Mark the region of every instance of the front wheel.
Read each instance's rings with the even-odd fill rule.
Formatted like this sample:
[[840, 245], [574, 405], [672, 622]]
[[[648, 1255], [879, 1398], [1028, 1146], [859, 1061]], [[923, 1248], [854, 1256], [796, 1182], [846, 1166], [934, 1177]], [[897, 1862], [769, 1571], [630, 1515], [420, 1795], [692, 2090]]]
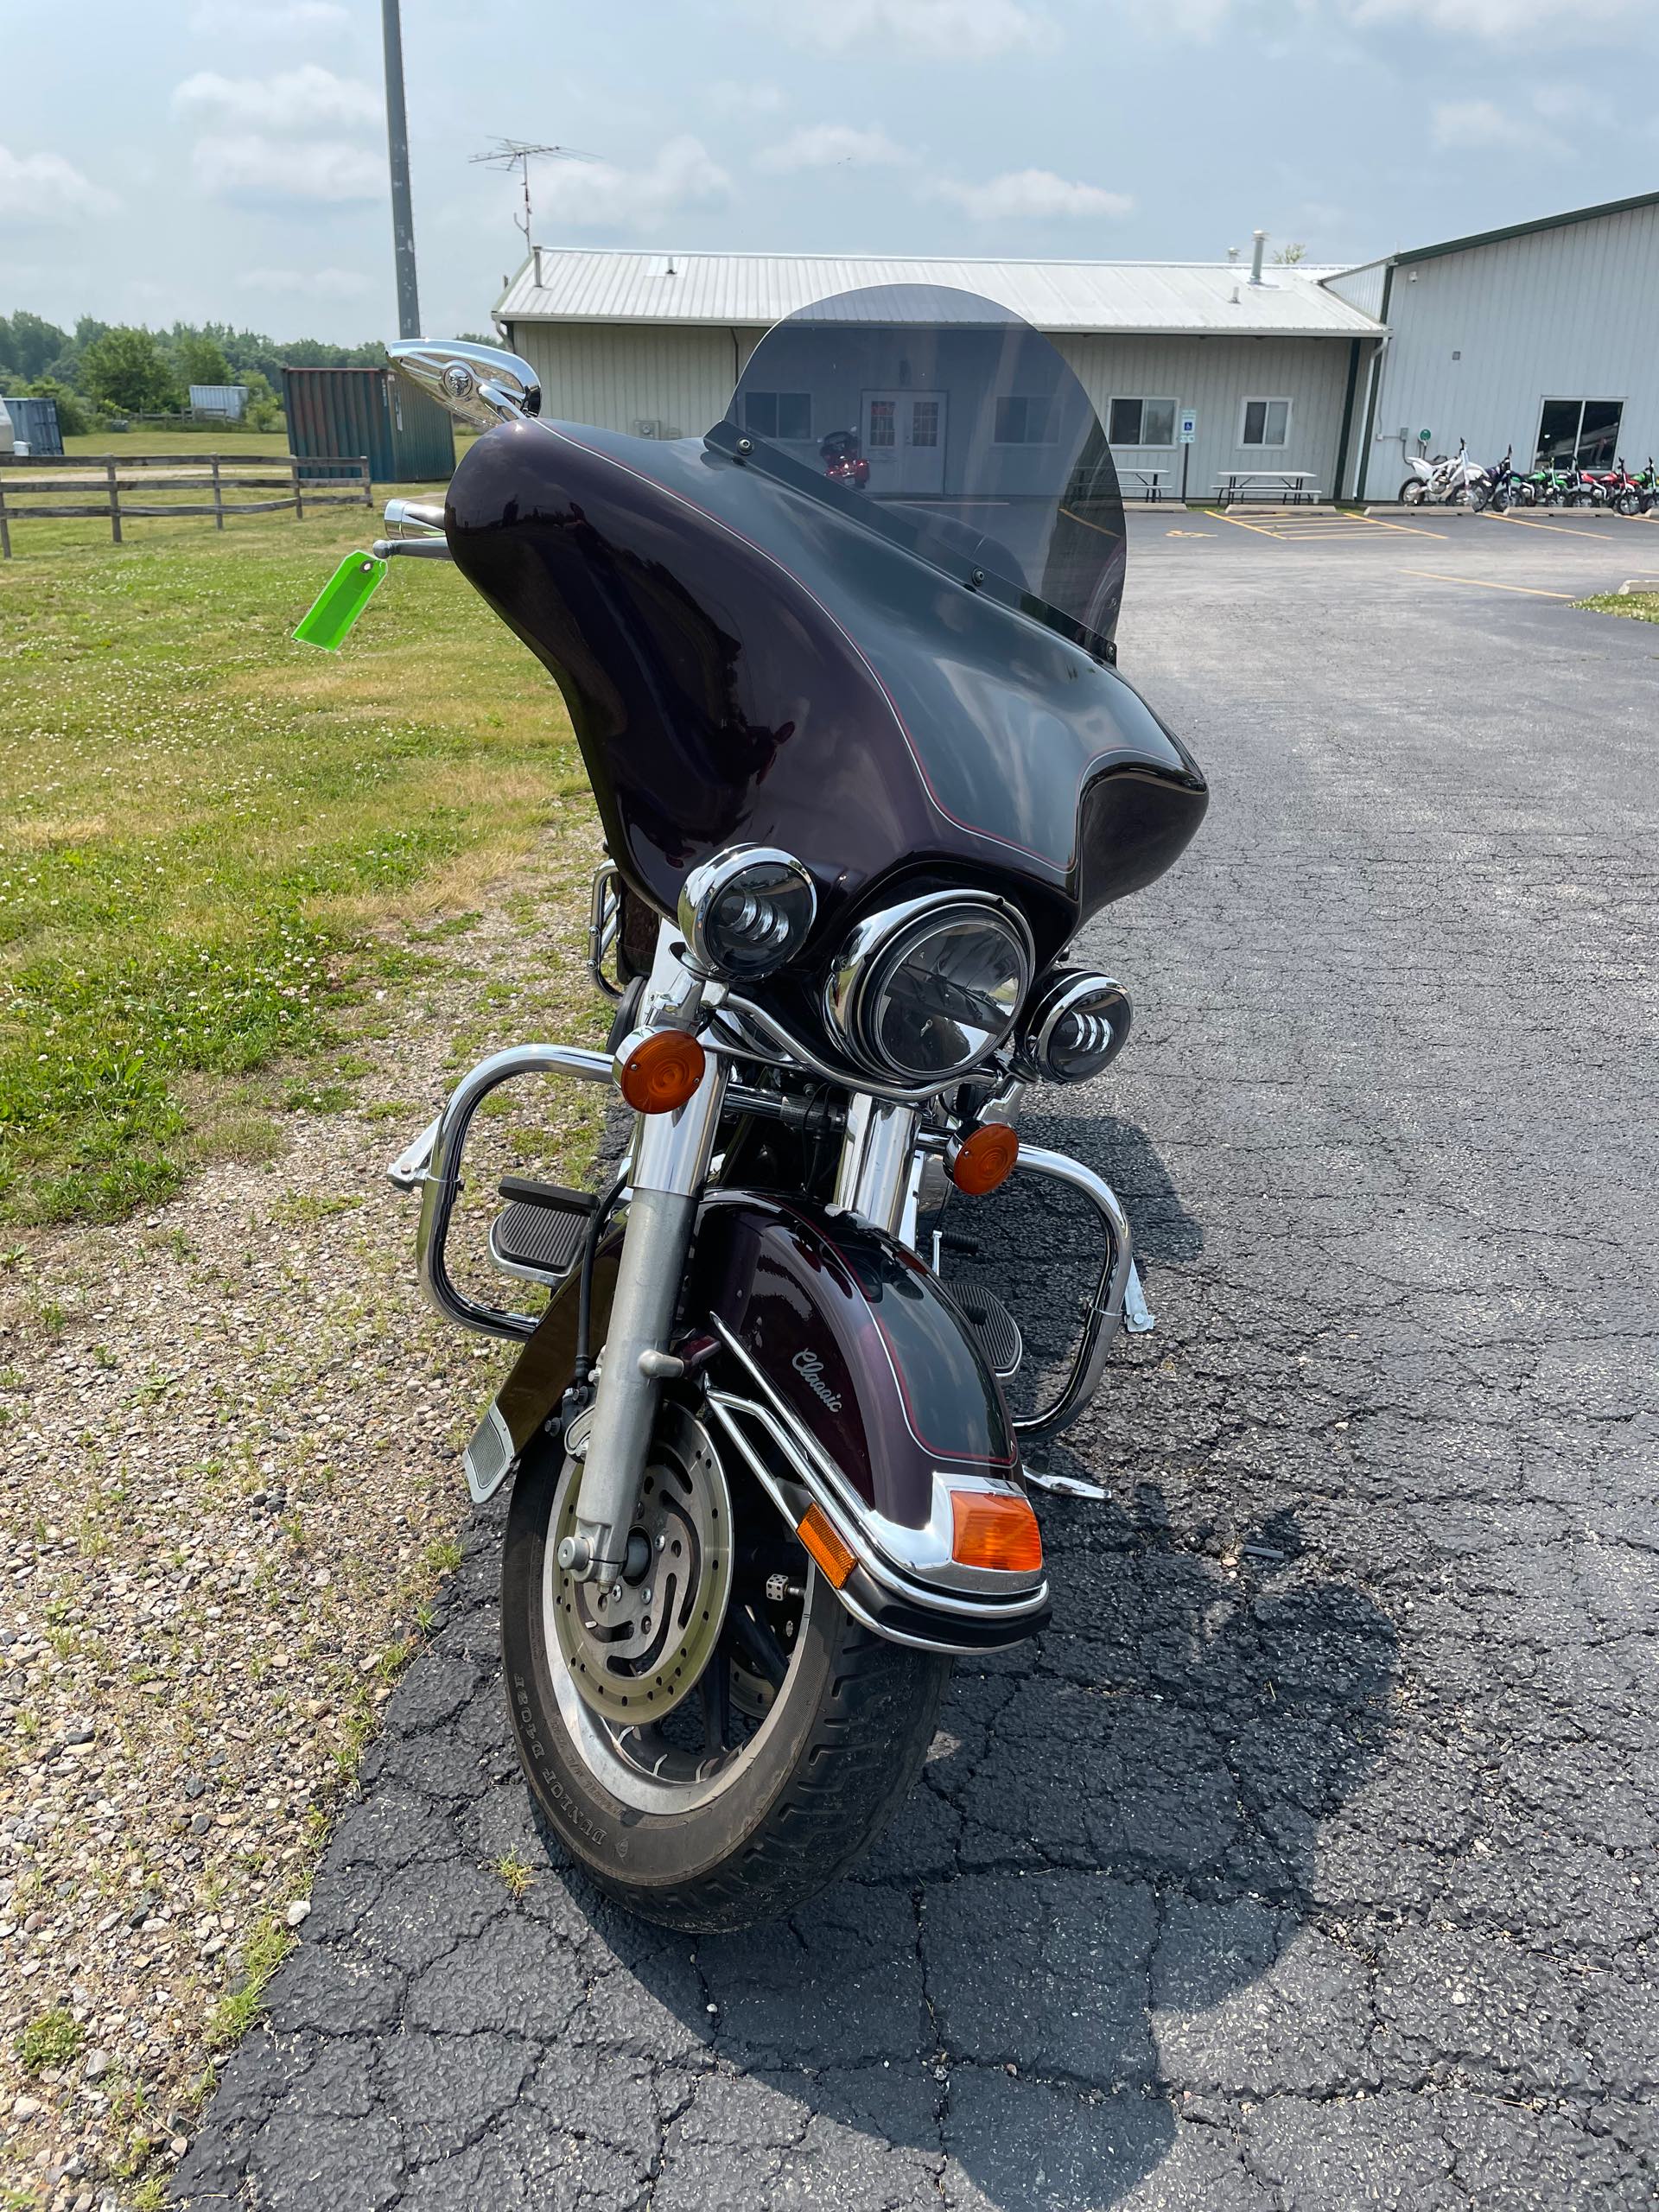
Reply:
[[1399, 499], [1403, 505], [1413, 506], [1423, 504], [1427, 495], [1427, 487], [1422, 479], [1413, 478], [1400, 486]]
[[642, 1489], [626, 1573], [602, 1597], [558, 1567], [557, 1543], [574, 1524], [579, 1465], [553, 1446], [527, 1455], [515, 1484], [505, 1534], [501, 1631], [505, 1678], [518, 1753], [537, 1802], [564, 1846], [603, 1890], [643, 1917], [690, 1932], [731, 1930], [786, 1915], [835, 1880], [887, 1826], [923, 1765], [950, 1669], [948, 1659], [892, 1644], [856, 1624], [745, 1471], [728, 1469], [714, 1439], [690, 1406], [665, 1400]]

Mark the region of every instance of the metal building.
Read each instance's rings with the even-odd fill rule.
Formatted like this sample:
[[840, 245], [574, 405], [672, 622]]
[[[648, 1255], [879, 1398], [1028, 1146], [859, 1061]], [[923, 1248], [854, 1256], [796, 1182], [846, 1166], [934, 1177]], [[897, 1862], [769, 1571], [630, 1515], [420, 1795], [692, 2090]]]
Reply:
[[[1635, 469], [1659, 448], [1659, 192], [1404, 251], [1345, 269], [1262, 267], [1260, 233], [1253, 265], [534, 250], [495, 307], [497, 326], [542, 376], [548, 415], [660, 437], [699, 434], [721, 415], [753, 346], [775, 321], [816, 299], [861, 287], [906, 283], [946, 285], [989, 296], [1049, 335], [1076, 371], [1103, 421], [1131, 495], [1137, 469], [1163, 469], [1166, 491], [1208, 499], [1224, 471], [1298, 469], [1326, 496], [1393, 499], [1407, 475], [1406, 453], [1453, 451], [1460, 437], [1486, 462], [1511, 448], [1520, 466], [1547, 457], [1604, 468], [1621, 456]], [[1182, 416], [1196, 418], [1191, 445], [1181, 444]]]
[[[1052, 338], [1082, 381], [1108, 429], [1121, 470], [1163, 469], [1166, 492], [1207, 498], [1224, 469], [1296, 467], [1328, 493], [1355, 435], [1363, 367], [1382, 334], [1376, 319], [1320, 283], [1317, 271], [1262, 266], [1259, 245], [1255, 263], [1151, 264], [556, 250], [535, 249], [496, 306], [505, 340], [538, 371], [546, 416], [654, 436], [699, 435], [721, 416], [753, 349], [773, 322], [821, 297], [867, 286], [938, 284], [980, 294], [1019, 314]], [[1182, 416], [1195, 418], [1191, 443], [1181, 442]]]
[[1390, 255], [1323, 280], [1326, 289], [1376, 318], [1388, 332], [1367, 383], [1363, 423], [1345, 491], [1377, 499], [1392, 499], [1405, 477], [1405, 453], [1453, 451], [1461, 437], [1478, 458], [1491, 461], [1512, 445], [1518, 466], [1545, 457], [1605, 469], [1620, 455], [1635, 469], [1659, 448], [1659, 192]]
[[0, 420], [10, 416], [12, 443], [8, 443], [3, 431], [0, 431], [0, 452], [25, 448], [30, 456], [62, 455], [64, 449], [56, 398], [26, 397], [0, 397]]
[[245, 414], [248, 387], [239, 385], [192, 385], [188, 387], [189, 409], [192, 417], [200, 420], [239, 421]]

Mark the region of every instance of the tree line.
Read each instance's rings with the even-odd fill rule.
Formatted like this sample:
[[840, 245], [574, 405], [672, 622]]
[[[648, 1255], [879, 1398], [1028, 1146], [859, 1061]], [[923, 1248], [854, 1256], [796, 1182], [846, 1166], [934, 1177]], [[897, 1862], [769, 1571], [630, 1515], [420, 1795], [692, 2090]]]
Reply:
[[167, 331], [108, 323], [82, 316], [71, 332], [24, 309], [0, 317], [0, 394], [56, 398], [60, 427], [66, 435], [83, 435], [112, 416], [182, 413], [190, 385], [244, 385], [249, 389], [245, 420], [252, 429], [277, 430], [283, 422], [278, 396], [282, 366], [384, 365], [387, 356], [378, 341], [347, 347], [307, 338], [279, 344], [263, 334], [218, 322], [194, 325], [176, 321]]

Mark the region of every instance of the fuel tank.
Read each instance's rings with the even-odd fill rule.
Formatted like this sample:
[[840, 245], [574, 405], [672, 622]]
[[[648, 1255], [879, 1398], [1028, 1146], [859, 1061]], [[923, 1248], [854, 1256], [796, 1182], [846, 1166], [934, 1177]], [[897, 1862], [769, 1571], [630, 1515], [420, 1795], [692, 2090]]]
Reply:
[[1078, 644], [861, 526], [857, 518], [700, 441], [657, 442], [574, 425], [524, 421], [490, 430], [461, 461], [450, 486], [445, 520], [455, 563], [554, 676], [566, 698], [613, 855], [630, 886], [661, 913], [672, 913], [686, 872], [723, 846], [742, 840], [783, 846], [805, 861], [819, 891], [813, 949], [827, 954], [873, 893], [902, 879], [991, 887], [1022, 903], [1046, 962], [1090, 912], [1161, 874], [1196, 832], [1208, 795], [1192, 757], [1109, 664]]

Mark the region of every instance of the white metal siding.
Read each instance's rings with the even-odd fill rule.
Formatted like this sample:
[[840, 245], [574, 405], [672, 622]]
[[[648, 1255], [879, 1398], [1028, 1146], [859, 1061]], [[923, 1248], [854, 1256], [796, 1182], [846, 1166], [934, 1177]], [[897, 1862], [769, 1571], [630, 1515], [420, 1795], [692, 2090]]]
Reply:
[[1372, 317], [1380, 318], [1388, 261], [1383, 259], [1324, 278], [1325, 288]]
[[[1280, 467], [1315, 471], [1315, 486], [1332, 494], [1351, 347], [1341, 340], [1147, 340], [1058, 336], [1054, 340], [1079, 378], [1104, 422], [1111, 397], [1175, 397], [1181, 410], [1198, 416], [1187, 476], [1189, 498], [1208, 499], [1223, 469]], [[1238, 443], [1243, 401], [1248, 397], [1287, 397], [1293, 401], [1287, 444], [1282, 451], [1245, 448]], [[1182, 450], [1114, 449], [1120, 467], [1139, 464], [1171, 469], [1165, 491], [1179, 493]]]
[[1648, 207], [1507, 239], [1395, 268], [1389, 308], [1393, 337], [1384, 357], [1365, 487], [1373, 497], [1391, 497], [1406, 474], [1399, 432], [1432, 431], [1431, 451], [1453, 451], [1460, 436], [1482, 461], [1497, 458], [1512, 442], [1517, 463], [1529, 462], [1545, 397], [1618, 399], [1625, 403], [1619, 447], [1632, 468], [1659, 448], [1659, 207]]
[[[1224, 467], [1280, 467], [1314, 471], [1318, 488], [1332, 493], [1349, 360], [1350, 344], [1339, 340], [1147, 339], [1055, 334], [1053, 341], [1076, 372], [1103, 422], [1112, 397], [1171, 397], [1198, 418], [1187, 473], [1190, 496], [1207, 498]], [[764, 333], [758, 328], [738, 331], [531, 323], [510, 325], [507, 341], [527, 358], [542, 379], [546, 416], [629, 432], [640, 421], [660, 423], [663, 435], [699, 435], [724, 414], [741, 368]], [[1245, 448], [1237, 442], [1244, 399], [1283, 397], [1293, 401], [1287, 446], [1282, 451]], [[1166, 494], [1179, 493], [1182, 454], [1173, 449], [1118, 449], [1119, 464], [1165, 467]]]
[[543, 384], [543, 412], [547, 417], [628, 432], [642, 420], [660, 423], [660, 436], [700, 436], [725, 413], [739, 375], [761, 332], [528, 322], [509, 324], [507, 343], [531, 363]]

